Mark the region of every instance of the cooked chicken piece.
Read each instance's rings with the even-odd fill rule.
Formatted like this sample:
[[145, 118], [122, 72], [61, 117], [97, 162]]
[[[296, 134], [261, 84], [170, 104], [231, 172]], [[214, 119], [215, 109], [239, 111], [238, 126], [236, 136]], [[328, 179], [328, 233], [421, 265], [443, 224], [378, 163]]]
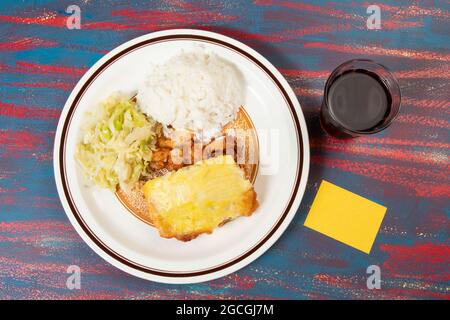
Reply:
[[157, 142], [157, 146], [161, 148], [167, 148], [172, 149], [174, 146], [174, 141], [161, 135], [158, 140]]
[[194, 137], [192, 133], [185, 131], [176, 131], [171, 134], [173, 139], [162, 136], [157, 141], [158, 150], [154, 151], [150, 167], [155, 170], [165, 168], [170, 171], [177, 170], [185, 166], [193, 164], [199, 161], [222, 155], [231, 155], [234, 159], [245, 172], [247, 179], [251, 174], [251, 168], [244, 164], [249, 157], [249, 149], [245, 145], [249, 141], [245, 141], [238, 149], [236, 137], [233, 134], [233, 130], [224, 132], [222, 136], [214, 138], [211, 142], [205, 145], [198, 141], [194, 141]]
[[150, 168], [154, 170], [157, 170], [165, 168], [167, 164], [169, 156], [170, 150], [171, 149], [165, 148], [160, 148], [153, 152], [152, 157], [150, 164]]
[[163, 162], [167, 162], [169, 156], [170, 150], [171, 149], [164, 148], [160, 148], [153, 152], [152, 159], [152, 161], [158, 162], [162, 161]]
[[166, 163], [165, 163], [162, 161], [152, 161], [150, 164], [150, 168], [153, 170], [158, 170], [162, 169], [166, 167]]
[[258, 205], [255, 192], [251, 183], [244, 176], [244, 172], [236, 164], [231, 156], [220, 156], [202, 161], [190, 166], [184, 167], [175, 172], [170, 172], [163, 176], [149, 181], [144, 185], [144, 193], [149, 205], [149, 213], [154, 226], [159, 229], [160, 235], [167, 238], [174, 238], [184, 241], [192, 240], [202, 233], [210, 233], [217, 227], [240, 216], [249, 216], [254, 212]]

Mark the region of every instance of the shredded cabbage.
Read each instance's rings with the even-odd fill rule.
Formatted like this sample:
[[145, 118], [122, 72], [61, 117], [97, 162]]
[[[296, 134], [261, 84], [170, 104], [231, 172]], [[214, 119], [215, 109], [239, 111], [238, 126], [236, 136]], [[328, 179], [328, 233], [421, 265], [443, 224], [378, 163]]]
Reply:
[[139, 181], [140, 177], [148, 175], [148, 165], [151, 160], [157, 138], [161, 131], [161, 127], [157, 122], [141, 113], [134, 101], [121, 97], [116, 96], [108, 99], [85, 118], [87, 122], [83, 129], [83, 135], [82, 142], [77, 145], [75, 157], [82, 169], [85, 178], [97, 185], [116, 191], [117, 185], [126, 190], [131, 188]]

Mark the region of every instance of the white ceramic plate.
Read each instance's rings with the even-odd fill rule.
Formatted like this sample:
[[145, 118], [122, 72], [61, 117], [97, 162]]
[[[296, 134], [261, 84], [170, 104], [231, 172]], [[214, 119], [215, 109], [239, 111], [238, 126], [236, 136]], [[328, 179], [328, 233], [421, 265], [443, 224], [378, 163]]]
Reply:
[[[74, 227], [83, 239], [96, 253], [116, 267], [133, 275], [150, 280], [168, 283], [192, 283], [215, 279], [240, 269], [260, 256], [279, 238], [294, 216], [304, 193], [309, 169], [309, 144], [306, 125], [300, 106], [291, 88], [274, 66], [259, 54], [240, 42], [216, 33], [196, 30], [179, 29], [152, 33], [129, 41], [113, 50], [103, 57], [81, 78], [65, 104], [57, 129], [54, 150], [54, 166], [57, 189], [66, 213]], [[246, 85], [245, 109], [250, 116], [258, 132], [260, 147], [260, 166], [255, 186], [260, 206], [251, 217], [239, 218], [217, 229], [211, 235], [203, 235], [189, 242], [161, 238], [156, 229], [142, 222], [126, 210], [112, 192], [95, 187], [86, 187], [74, 158], [75, 147], [80, 138], [80, 126], [85, 112], [116, 91], [130, 92], [136, 90], [149, 64], [162, 62], [182, 50], [187, 50], [202, 45], [207, 51], [214, 52], [237, 66], [244, 76]], [[270, 142], [269, 136], [274, 137], [279, 143]], [[265, 145], [270, 146], [270, 153], [266, 150]]]

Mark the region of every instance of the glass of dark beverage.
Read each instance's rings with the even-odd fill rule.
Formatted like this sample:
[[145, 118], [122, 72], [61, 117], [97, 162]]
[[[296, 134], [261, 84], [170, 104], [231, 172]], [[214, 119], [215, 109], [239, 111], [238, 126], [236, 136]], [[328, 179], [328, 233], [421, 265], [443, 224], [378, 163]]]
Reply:
[[326, 82], [321, 110], [320, 119], [323, 129], [331, 135], [341, 138], [349, 138], [378, 132], [389, 126], [398, 114], [400, 109], [401, 95], [398, 83], [394, 76], [383, 66], [370, 60], [356, 59], [341, 64], [333, 71]]

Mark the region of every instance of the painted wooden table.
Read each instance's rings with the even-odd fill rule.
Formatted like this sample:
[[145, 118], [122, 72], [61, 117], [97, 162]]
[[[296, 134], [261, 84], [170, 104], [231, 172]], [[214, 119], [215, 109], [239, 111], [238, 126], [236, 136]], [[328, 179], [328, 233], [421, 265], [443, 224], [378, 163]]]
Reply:
[[[369, 30], [366, 25], [368, 2], [318, 1], [305, 2], [260, 0], [252, 2], [222, 1], [187, 2], [183, 1], [11, 1], [1, 0], [0, 5], [0, 298], [122, 299], [271, 298], [317, 299], [326, 298], [398, 299], [421, 298], [450, 298], [449, 180], [450, 78], [450, 5], [445, 1], [407, 1], [377, 2], [381, 10], [381, 30]], [[97, 256], [80, 238], [70, 224], [60, 204], [53, 177], [52, 154], [53, 139], [59, 114], [72, 88], [85, 71], [107, 52], [118, 45], [137, 36], [157, 30], [179, 27], [199, 28], [223, 33], [246, 43], [267, 57], [285, 76], [296, 92], [306, 118], [311, 139], [311, 171], [305, 196], [293, 223], [279, 241], [258, 260], [240, 271], [215, 281], [192, 285], [163, 285], [134, 278], [116, 269]], [[399, 79], [403, 97], [401, 114], [390, 128], [373, 136], [344, 141], [329, 138], [320, 129], [318, 115], [324, 83], [331, 70], [340, 63], [356, 57], [370, 58], [388, 66]], [[370, 256], [362, 253], [304, 227], [303, 223], [321, 179], [326, 179], [389, 207]], [[366, 286], [366, 267], [377, 264], [381, 269], [381, 289], [369, 290]], [[68, 290], [66, 285], [68, 265], [81, 266], [81, 290]], [[66, 7], [77, 4], [81, 10], [81, 30], [68, 30]]]

